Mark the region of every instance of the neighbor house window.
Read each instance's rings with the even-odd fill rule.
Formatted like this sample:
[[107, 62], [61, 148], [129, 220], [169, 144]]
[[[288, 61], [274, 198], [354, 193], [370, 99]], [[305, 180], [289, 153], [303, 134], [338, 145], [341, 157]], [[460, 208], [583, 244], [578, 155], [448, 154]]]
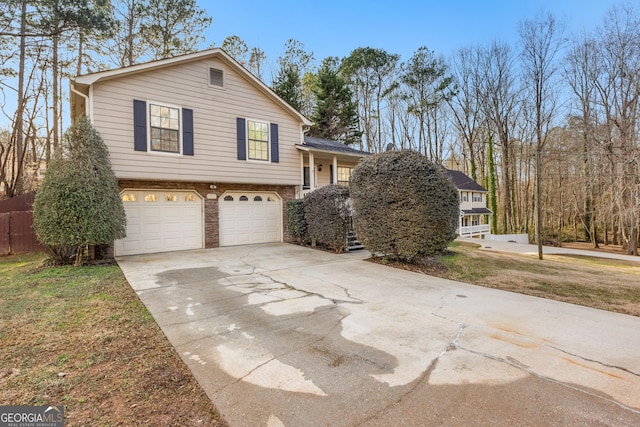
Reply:
[[349, 184], [352, 168], [346, 167], [340, 167], [340, 165], [337, 169], [337, 182], [339, 185], [343, 185], [348, 186]]
[[468, 194], [467, 192], [463, 192], [461, 195], [462, 199], [463, 202], [467, 202], [468, 200]]
[[161, 105], [150, 104], [151, 151], [156, 151], [176, 153], [180, 153], [180, 109]]
[[473, 200], [473, 202], [482, 202], [482, 194], [480, 193], [474, 193], [472, 194]]
[[255, 121], [247, 120], [248, 140], [248, 158], [251, 160], [269, 161], [269, 124]]

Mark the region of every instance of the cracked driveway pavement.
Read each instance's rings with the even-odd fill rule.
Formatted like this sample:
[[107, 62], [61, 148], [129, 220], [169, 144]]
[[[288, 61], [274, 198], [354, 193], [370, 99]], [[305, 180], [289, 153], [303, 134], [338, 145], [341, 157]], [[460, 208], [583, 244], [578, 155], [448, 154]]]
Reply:
[[362, 260], [366, 252], [337, 255], [288, 244], [269, 244], [125, 257], [118, 260], [127, 279], [225, 419], [233, 426], [481, 425], [640, 425], [640, 318], [455, 282], [378, 265]]

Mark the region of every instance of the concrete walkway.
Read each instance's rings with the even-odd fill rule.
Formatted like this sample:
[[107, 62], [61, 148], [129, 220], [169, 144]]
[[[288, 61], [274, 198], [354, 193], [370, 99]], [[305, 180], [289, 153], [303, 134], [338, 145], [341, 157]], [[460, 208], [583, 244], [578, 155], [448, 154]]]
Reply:
[[[468, 238], [456, 239], [459, 241], [473, 243], [480, 245], [482, 249], [500, 252], [513, 253], [517, 253], [527, 255], [533, 255], [537, 257], [538, 253], [538, 249], [537, 245], [529, 244], [524, 244]], [[575, 255], [614, 259], [636, 262], [640, 262], [640, 256], [635, 256], [615, 253], [611, 253], [597, 250], [585, 250], [548, 246], [543, 246], [543, 255], [548, 254], [560, 254]]]
[[640, 318], [450, 281], [370, 263], [361, 259], [366, 253], [337, 255], [287, 244], [269, 244], [128, 257], [117, 260], [130, 283], [218, 409], [232, 426], [265, 426], [514, 425], [640, 425]]

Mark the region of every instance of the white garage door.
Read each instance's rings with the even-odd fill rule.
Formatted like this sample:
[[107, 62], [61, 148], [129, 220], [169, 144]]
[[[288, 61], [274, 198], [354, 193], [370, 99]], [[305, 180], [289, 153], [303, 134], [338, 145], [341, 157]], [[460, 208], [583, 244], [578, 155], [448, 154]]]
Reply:
[[125, 190], [121, 195], [127, 218], [127, 237], [115, 242], [115, 256], [162, 252], [203, 248], [203, 204], [202, 199], [197, 193], [190, 191], [153, 190]]
[[281, 200], [275, 193], [265, 192], [226, 192], [219, 198], [220, 238], [220, 246], [229, 246], [282, 241], [282, 205]]

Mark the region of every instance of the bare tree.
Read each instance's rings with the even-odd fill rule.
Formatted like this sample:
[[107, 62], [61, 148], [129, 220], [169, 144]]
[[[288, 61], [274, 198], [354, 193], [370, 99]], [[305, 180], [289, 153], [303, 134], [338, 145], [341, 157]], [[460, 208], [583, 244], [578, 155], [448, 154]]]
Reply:
[[366, 144], [364, 148], [374, 152], [379, 152], [383, 150], [382, 133], [383, 126], [382, 122], [384, 115], [383, 109], [385, 97], [390, 95], [395, 89], [396, 83], [393, 79], [400, 58], [399, 54], [391, 54], [382, 49], [366, 47], [367, 48], [358, 48], [353, 51], [342, 61], [341, 70], [350, 82], [358, 107], [361, 129]]
[[572, 91], [575, 101], [575, 107], [577, 111], [582, 142], [581, 146], [583, 183], [583, 202], [581, 218], [584, 227], [586, 239], [592, 243], [594, 247], [598, 247], [596, 223], [594, 216], [594, 202], [595, 194], [593, 189], [596, 176], [593, 172], [592, 153], [595, 149], [595, 136], [596, 114], [595, 108], [596, 84], [594, 76], [598, 69], [598, 56], [596, 40], [586, 34], [582, 34], [573, 40], [565, 61], [564, 76]]
[[451, 108], [454, 125], [457, 134], [464, 143], [468, 152], [469, 163], [471, 176], [474, 180], [478, 180], [477, 162], [479, 147], [486, 135], [485, 127], [485, 119], [482, 112], [481, 91], [481, 61], [482, 53], [479, 47], [460, 48], [451, 59], [451, 69], [454, 76], [457, 94], [448, 101]]
[[512, 133], [519, 103], [519, 89], [516, 85], [515, 58], [511, 47], [506, 43], [495, 41], [484, 51], [481, 67], [482, 85], [481, 91], [483, 112], [491, 129], [497, 136], [500, 149], [501, 193], [501, 199], [500, 208], [502, 216], [502, 233], [509, 233], [515, 230], [516, 207], [514, 201], [514, 176], [513, 145], [514, 141]]
[[553, 16], [549, 12], [540, 11], [533, 20], [526, 20], [521, 23], [519, 29], [522, 46], [521, 56], [524, 74], [525, 85], [532, 96], [534, 107], [534, 120], [536, 155], [536, 225], [535, 229], [539, 260], [543, 260], [542, 239], [542, 216], [541, 165], [541, 157], [551, 123], [558, 110], [558, 92], [554, 90], [554, 78], [558, 69], [556, 58], [564, 41], [564, 24], [558, 24]]
[[638, 255], [638, 237], [640, 217], [640, 205], [634, 202], [640, 192], [637, 172], [640, 158], [637, 129], [639, 116], [638, 105], [640, 93], [640, 34], [637, 30], [640, 25], [640, 20], [636, 10], [629, 6], [612, 8], [606, 16], [599, 36], [600, 50], [603, 66], [596, 85], [609, 129], [610, 140], [606, 143], [610, 160], [610, 173], [613, 180], [611, 200], [618, 214], [621, 234], [629, 254]]

